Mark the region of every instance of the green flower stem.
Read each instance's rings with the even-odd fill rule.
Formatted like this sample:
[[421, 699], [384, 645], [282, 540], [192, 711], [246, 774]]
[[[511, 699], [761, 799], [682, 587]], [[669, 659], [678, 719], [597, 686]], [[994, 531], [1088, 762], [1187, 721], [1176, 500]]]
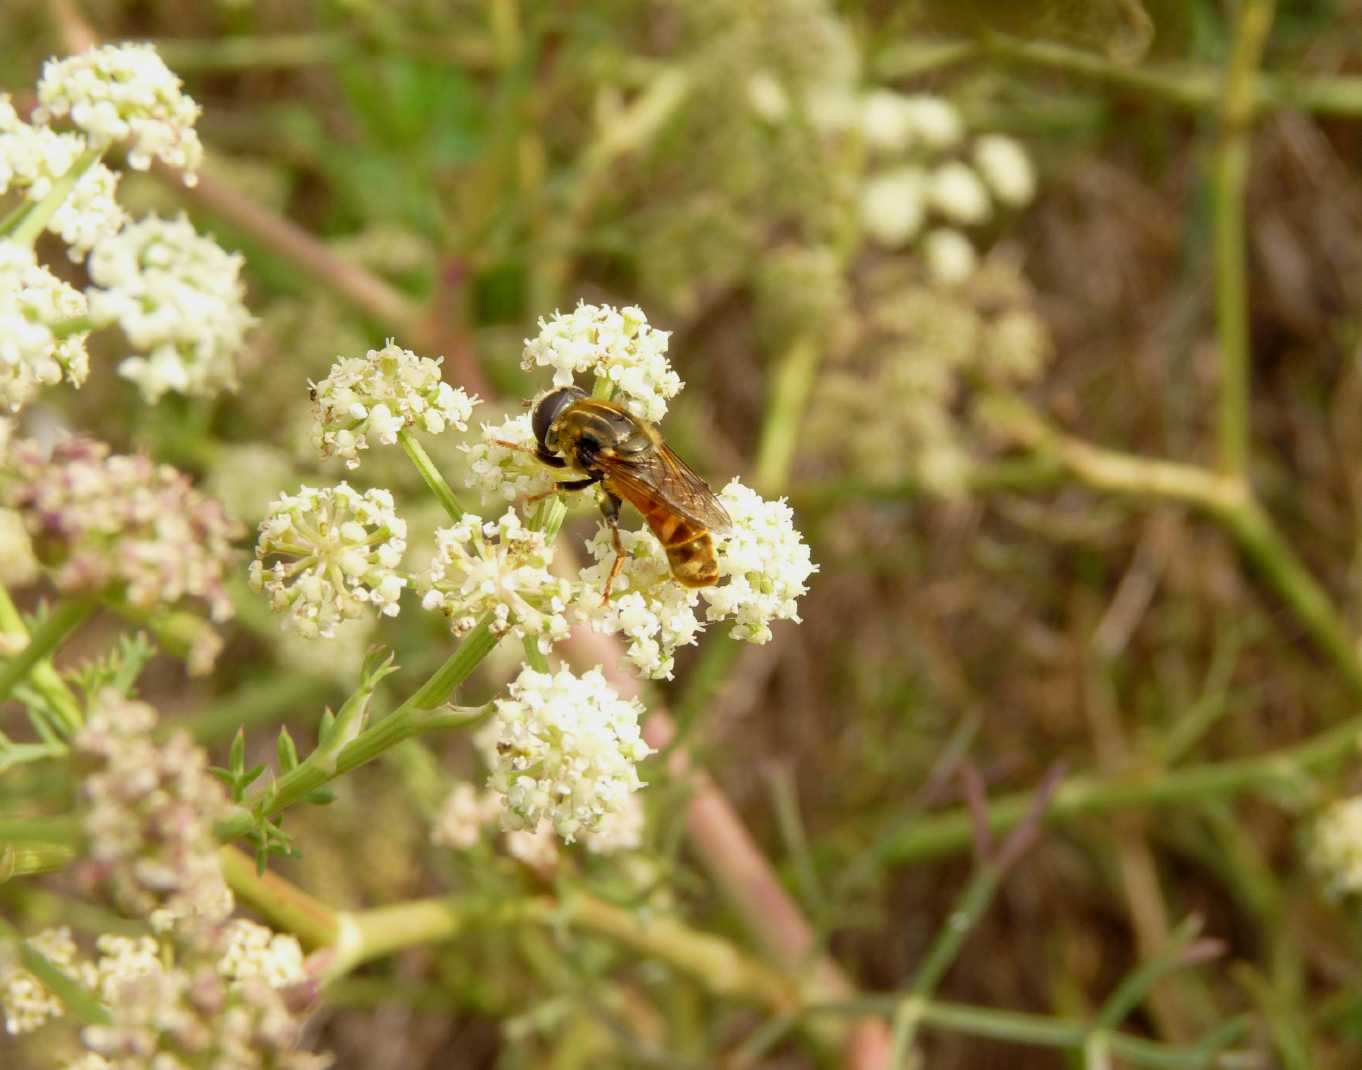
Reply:
[[428, 486], [453, 520], [459, 520], [464, 516], [464, 511], [453, 491], [423, 447], [407, 429], [404, 428], [398, 432], [398, 440]]
[[499, 640], [492, 631], [490, 613], [467, 635], [456, 650], [420, 688], [389, 715], [363, 729], [337, 750], [321, 747], [275, 783], [273, 790], [261, 796], [249, 809], [244, 808], [216, 826], [219, 839], [229, 840], [248, 834], [258, 819], [272, 817], [300, 802], [332, 780], [372, 760], [401, 742], [425, 731], [478, 723], [479, 717], [443, 717], [440, 709], [460, 683], [466, 680]]
[[270, 872], [259, 873], [254, 858], [231, 846], [223, 846], [218, 850], [224, 877], [237, 897], [268, 920], [273, 926], [293, 934], [310, 950], [335, 945], [339, 930], [337, 913], [331, 907], [309, 895], [290, 882]]
[[[1355, 756], [1362, 741], [1362, 717], [1354, 717], [1305, 742], [1249, 758], [1199, 765], [1177, 770], [1150, 770], [1141, 775], [1111, 779], [1074, 777], [1059, 786], [1044, 816], [1047, 823], [1058, 824], [1080, 818], [1127, 810], [1143, 810], [1210, 802], [1243, 794], [1270, 796], [1304, 790], [1315, 771]], [[937, 857], [966, 849], [972, 841], [971, 817], [963, 807], [923, 817], [884, 843], [878, 852], [882, 864], [895, 864]], [[1014, 827], [1025, 818], [1032, 799], [1031, 793], [1017, 793], [992, 799], [987, 805], [988, 825], [997, 834]]]
[[[886, 48], [875, 61], [878, 74], [891, 80], [967, 62], [998, 60], [1015, 65], [1066, 74], [1139, 97], [1194, 112], [1212, 112], [1222, 102], [1222, 72], [1217, 68], [1145, 66], [1114, 62], [1101, 53], [1053, 43], [991, 34], [978, 41], [939, 40], [926, 47], [918, 40]], [[1284, 109], [1347, 117], [1362, 116], [1362, 78], [1354, 75], [1303, 76], [1274, 72], [1259, 72], [1250, 80], [1253, 113]]]
[[788, 484], [805, 414], [825, 349], [819, 339], [804, 335], [792, 343], [777, 361], [754, 465], [753, 478], [757, 489], [767, 494], [778, 493]]
[[10, 235], [10, 240], [31, 248], [52, 217], [81, 178], [102, 156], [103, 149], [87, 149], [65, 173], [53, 182], [51, 189], [43, 199], [30, 207], [15, 224]]
[[1088, 487], [1145, 503], [1163, 501], [1192, 506], [1224, 526], [1277, 595], [1290, 607], [1313, 641], [1331, 660], [1337, 673], [1354, 698], [1362, 701], [1362, 662], [1349, 627], [1325, 591], [1311, 575], [1251, 493], [1245, 481], [1233, 475], [1223, 475], [1192, 465], [1138, 457], [1096, 447], [1052, 428], [1025, 403], [1011, 398], [994, 398], [988, 405], [988, 418], [1038, 455], [1060, 464], [1065, 473]]
[[1245, 236], [1245, 202], [1254, 102], [1254, 77], [1273, 18], [1273, 0], [1245, 0], [1239, 6], [1234, 47], [1225, 79], [1220, 111], [1220, 130], [1214, 165], [1214, 242], [1217, 328], [1221, 375], [1219, 390], [1219, 463], [1223, 473], [1244, 475], [1249, 463], [1250, 351]]
[[[39, 625], [26, 646], [0, 669], [0, 700], [7, 698], [15, 686], [31, 676], [42, 664], [50, 667], [49, 656], [95, 611], [96, 603], [92, 600], [73, 599], [60, 602]], [[73, 700], [66, 702], [67, 691], [60, 701], [53, 704], [69, 733], [74, 731], [82, 724], [78, 708], [72, 711]], [[14, 621], [0, 619], [0, 627], [10, 634], [21, 634], [23, 625], [20, 619], [18, 632], [11, 626]], [[34, 685], [46, 695], [50, 687], [41, 687], [36, 680]], [[2, 602], [14, 609], [6, 594]]]
[[[80, 704], [48, 660], [39, 660], [31, 669], [28, 681], [29, 685], [40, 694], [60, 717], [70, 732], [74, 732], [83, 722], [83, 715]], [[28, 633], [22, 617], [3, 584], [0, 584], [0, 634], [27, 637]]]
[[23, 843], [0, 841], [0, 885], [15, 877], [31, 876], [63, 869], [75, 859], [76, 849], [68, 844], [43, 841], [34, 841]]
[[[918, 1000], [913, 1009], [918, 1021], [927, 1028], [1025, 1045], [1079, 1051], [1089, 1044], [1095, 1031], [1088, 1023], [1064, 1018], [932, 1000]], [[1107, 1051], [1128, 1063], [1144, 1067], [1195, 1070], [1242, 1065], [1221, 1057], [1222, 1048], [1250, 1030], [1252, 1023], [1248, 1016], [1231, 1020], [1195, 1045], [1174, 1047], [1117, 1032], [1107, 1033]], [[850, 1002], [818, 1004], [805, 1008], [805, 1013], [845, 1015], [894, 1010], [904, 1005], [902, 996], [866, 996]]]

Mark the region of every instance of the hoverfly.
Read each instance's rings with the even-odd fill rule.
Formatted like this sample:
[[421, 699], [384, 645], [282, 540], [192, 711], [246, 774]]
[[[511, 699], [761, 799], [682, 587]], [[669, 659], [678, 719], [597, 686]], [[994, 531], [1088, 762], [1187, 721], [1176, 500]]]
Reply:
[[601, 510], [609, 527], [616, 556], [605, 585], [604, 598], [608, 603], [612, 586], [625, 560], [617, 522], [623, 501], [636, 507], [666, 552], [673, 579], [687, 587], [709, 587], [720, 579], [711, 533], [728, 529], [730, 518], [707, 484], [665, 443], [657, 428], [617, 405], [588, 396], [582, 389], [570, 386], [552, 390], [536, 404], [531, 425], [538, 444], [532, 455], [552, 468], [569, 468], [584, 473], [582, 478], [556, 482], [555, 491], [576, 491], [599, 485]]

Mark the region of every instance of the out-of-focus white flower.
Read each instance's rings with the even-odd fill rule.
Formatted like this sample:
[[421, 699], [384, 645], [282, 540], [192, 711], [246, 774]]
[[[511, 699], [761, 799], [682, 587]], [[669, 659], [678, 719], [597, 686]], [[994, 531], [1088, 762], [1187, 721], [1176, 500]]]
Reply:
[[166, 608], [193, 597], [204, 600], [215, 620], [229, 619], [233, 609], [224, 584], [226, 572], [237, 556], [231, 542], [243, 533], [216, 501], [198, 492], [183, 474], [144, 455], [114, 455], [105, 443], [74, 436], [60, 441], [49, 451], [27, 440], [10, 447], [8, 464], [15, 479], [5, 492], [5, 502], [20, 513], [31, 536], [41, 546], [59, 590], [90, 595], [114, 588], [134, 607], [148, 611]]
[[973, 157], [976, 168], [999, 201], [1012, 207], [1022, 207], [1031, 200], [1035, 192], [1036, 180], [1030, 159], [1021, 145], [1011, 138], [1001, 135], [983, 135], [976, 140], [973, 147]]
[[391, 493], [380, 488], [359, 492], [343, 482], [331, 488], [302, 487], [298, 493], [277, 498], [260, 527], [255, 559], [250, 570], [251, 587], [269, 594], [274, 611], [288, 614], [285, 621], [306, 638], [330, 637], [339, 623], [361, 616], [369, 605], [389, 616], [396, 616], [406, 579], [397, 571], [405, 549], [406, 523], [396, 514]]
[[940, 228], [930, 232], [923, 241], [922, 251], [928, 272], [933, 280], [944, 285], [952, 285], [963, 281], [973, 273], [978, 262], [973, 246], [963, 234], [953, 229]]
[[148, 936], [130, 937], [114, 934], [101, 934], [96, 941], [99, 957], [95, 965], [96, 984], [92, 986], [101, 999], [111, 1000], [121, 985], [162, 971], [161, 949], [156, 939]]
[[829, 82], [810, 89], [805, 97], [806, 114], [811, 127], [825, 134], [834, 135], [850, 129], [856, 125], [860, 110], [858, 100], [850, 85]]
[[593, 854], [608, 855], [637, 849], [641, 845], [645, 824], [645, 813], [639, 794], [635, 793], [628, 796], [624, 806], [603, 816], [595, 828], [586, 832], [582, 838], [586, 848]]
[[620, 634], [627, 639], [626, 659], [646, 678], [672, 678], [675, 649], [693, 643], [703, 626], [695, 611], [700, 599], [697, 591], [673, 581], [666, 555], [658, 540], [647, 530], [620, 531], [626, 560], [615, 582], [609, 603], [604, 602], [602, 592], [615, 558], [610, 531], [603, 523], [586, 547], [597, 563], [581, 570], [575, 611], [597, 631], [609, 635]]
[[218, 964], [218, 972], [230, 982], [238, 985], [250, 979], [260, 979], [273, 988], [282, 988], [305, 980], [303, 952], [298, 941], [293, 935], [274, 932], [268, 928], [245, 919], [235, 919], [228, 923], [224, 936], [225, 948]]
[[185, 215], [171, 221], [153, 215], [125, 225], [119, 232], [96, 242], [87, 265], [94, 285], [88, 292], [91, 316], [101, 323], [117, 322], [135, 349], [145, 354], [126, 357], [119, 366], [120, 373], [135, 382], [150, 403], [168, 391], [207, 397], [237, 386], [235, 359], [254, 320], [245, 307], [241, 255], [224, 251], [215, 241], [197, 233]]
[[790, 110], [790, 101], [785, 88], [777, 76], [768, 70], [758, 70], [750, 76], [748, 83], [748, 99], [754, 113], [761, 119], [774, 123], [782, 121], [788, 117]]
[[959, 161], [950, 161], [938, 167], [930, 176], [928, 196], [934, 209], [952, 221], [961, 224], [976, 224], [986, 221], [991, 213], [991, 205], [987, 189], [974, 169]]
[[518, 449], [509, 449], [498, 444], [502, 441], [533, 451], [536, 446], [531, 414], [526, 412], [508, 417], [499, 424], [482, 426], [479, 438], [471, 443], [460, 443], [459, 447], [468, 457], [468, 484], [487, 498], [512, 501], [537, 495], [550, 488], [552, 475], [548, 468], [530, 455]]
[[476, 399], [442, 380], [440, 367], [443, 360], [420, 357], [389, 340], [382, 350], [369, 350], [365, 357], [338, 358], [327, 377], [315, 386], [315, 439], [324, 456], [339, 455], [350, 469], [359, 466], [358, 451], [369, 448], [371, 441], [386, 445], [394, 444], [403, 428], [438, 433], [452, 426], [465, 431]]
[[423, 608], [446, 615], [455, 635], [467, 634], [484, 614], [493, 613], [492, 633], [537, 638], [540, 650], [547, 653], [554, 643], [566, 637], [569, 627], [565, 614], [572, 595], [571, 584], [551, 573], [553, 552], [543, 533], [526, 527], [514, 509], [508, 509], [497, 521], [486, 521], [474, 514], [466, 514], [457, 524], [436, 531], [436, 553], [428, 571], [418, 580], [423, 594]]
[[929, 95], [914, 95], [906, 98], [906, 107], [911, 117], [913, 129], [917, 139], [926, 147], [936, 150], [948, 149], [960, 142], [964, 135], [964, 123], [957, 109], [949, 102], [941, 98]]
[[504, 798], [503, 820], [508, 828], [534, 828], [543, 818], [551, 821], [558, 834], [568, 842], [598, 826], [606, 814], [622, 810], [629, 795], [642, 786], [635, 765], [652, 753], [638, 729], [642, 704], [620, 698], [596, 668], [578, 677], [565, 668], [552, 675], [526, 667], [508, 687], [508, 697], [495, 701], [496, 711], [487, 731], [494, 756], [489, 786]]
[[862, 100], [860, 126], [866, 141], [870, 146], [887, 153], [902, 153], [910, 147], [917, 135], [917, 121], [913, 98], [892, 90], [878, 88], [868, 93]]
[[543, 819], [535, 828], [514, 829], [507, 831], [504, 837], [507, 854], [541, 875], [550, 875], [557, 865], [559, 857], [558, 843], [555, 837], [553, 823]]
[[68, 254], [72, 260], [80, 260], [98, 242], [117, 233], [127, 222], [127, 214], [115, 198], [119, 176], [101, 163], [94, 163], [81, 177], [50, 219], [47, 229], [61, 238], [68, 246]]
[[16, 511], [0, 507], [0, 584], [16, 587], [23, 586], [33, 581], [39, 573], [38, 563], [34, 555], [31, 541], [21, 517]]
[[864, 185], [861, 195], [861, 219], [866, 232], [883, 246], [893, 249], [906, 245], [920, 230], [926, 214], [928, 187], [927, 176], [921, 169], [913, 166], [907, 166], [873, 176]]
[[452, 789], [442, 805], [432, 827], [431, 838], [436, 845], [458, 850], [469, 850], [478, 843], [485, 828], [495, 822], [500, 811], [500, 799], [495, 793], [480, 790], [468, 782], [461, 782]]
[[[0, 952], [0, 1009], [3, 1013], [7, 1033], [12, 1035], [33, 1032], [49, 1020], [64, 1015], [65, 1006], [36, 976], [22, 967], [12, 947]], [[78, 961], [78, 950], [68, 927], [44, 929], [28, 939], [29, 945], [45, 957], [52, 965], [72, 979], [89, 986], [93, 979], [91, 967]]]
[[797, 599], [807, 591], [806, 581], [818, 568], [811, 561], [809, 549], [794, 526], [792, 510], [784, 499], [769, 502], [734, 478], [717, 496], [732, 520], [730, 528], [715, 535], [717, 560], [721, 579], [718, 585], [699, 589], [700, 596], [707, 604], [707, 618], [712, 621], [732, 617], [735, 622], [732, 634], [736, 638], [760, 644], [771, 639], [771, 623], [778, 620], [798, 620]]
[[85, 346], [88, 330], [65, 331], [63, 325], [81, 320], [89, 310], [84, 296], [38, 264], [31, 250], [17, 242], [0, 240], [0, 409], [16, 410], [33, 399], [43, 386], [58, 383], [64, 377], [76, 387], [83, 383], [88, 373], [89, 361]]
[[47, 61], [36, 91], [41, 105], [34, 118], [41, 124], [66, 117], [99, 149], [115, 142], [128, 141], [128, 164], [145, 171], [154, 157], [192, 173], [201, 161], [202, 147], [194, 127], [202, 109], [180, 89], [182, 84], [149, 44], [110, 44], [66, 58]]
[[1362, 893], [1362, 795], [1332, 802], [1315, 819], [1309, 841], [1309, 863], [1331, 896], [1340, 897]]
[[581, 303], [572, 312], [539, 319], [539, 336], [525, 341], [522, 365], [527, 371], [540, 366], [554, 369], [554, 386], [570, 385], [576, 375], [588, 373], [609, 382], [631, 413], [650, 421], [657, 422], [666, 414], [667, 403], [684, 385], [666, 357], [670, 332], [653, 330], [640, 308], [630, 306], [621, 310]]

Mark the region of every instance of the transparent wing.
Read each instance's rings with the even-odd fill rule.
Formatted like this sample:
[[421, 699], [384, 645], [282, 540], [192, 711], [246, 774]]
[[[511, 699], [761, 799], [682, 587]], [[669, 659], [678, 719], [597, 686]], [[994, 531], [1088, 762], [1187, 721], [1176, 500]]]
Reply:
[[621, 495], [637, 507], [657, 501], [711, 530], [722, 531], [730, 526], [730, 518], [706, 482], [697, 474], [665, 443], [657, 442], [654, 448], [640, 453], [600, 459], [600, 463]]

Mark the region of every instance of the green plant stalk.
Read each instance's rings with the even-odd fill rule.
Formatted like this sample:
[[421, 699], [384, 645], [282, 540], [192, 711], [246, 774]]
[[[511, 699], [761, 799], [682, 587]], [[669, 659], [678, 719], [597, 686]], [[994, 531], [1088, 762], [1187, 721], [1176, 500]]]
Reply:
[[[72, 599], [59, 602], [31, 636], [27, 645], [0, 669], [0, 702], [8, 697], [16, 685], [28, 678], [40, 664], [49, 664], [49, 658], [72, 633], [91, 616], [97, 606], [93, 600]], [[67, 704], [63, 702], [54, 706], [62, 717], [68, 733], [79, 728], [81, 721], [78, 711], [72, 719]], [[6, 627], [6, 631], [15, 635], [13, 628]]]
[[[80, 704], [50, 662], [46, 660], [40, 660], [32, 668], [29, 674], [28, 684], [43, 697], [58, 714], [72, 733], [83, 723], [83, 715]], [[0, 583], [0, 633], [27, 638], [28, 633], [22, 617], [4, 585]]]
[[102, 156], [103, 149], [87, 149], [65, 173], [54, 181], [51, 188], [45, 197], [34, 205], [15, 223], [9, 237], [12, 241], [31, 248], [48, 223], [81, 178]]
[[319, 749], [277, 781], [272, 791], [264, 795], [250, 809], [244, 808], [217, 825], [219, 839], [230, 840], [249, 833], [258, 819], [270, 818], [300, 802], [332, 780], [372, 760], [403, 741], [427, 730], [452, 727], [452, 719], [439, 716], [438, 709], [496, 645], [498, 638], [491, 631], [492, 616], [488, 614], [465, 637], [457, 649], [423, 685], [388, 716], [366, 727], [335, 753]]
[[453, 491], [423, 447], [407, 429], [404, 428], [398, 432], [398, 441], [419, 472], [428, 487], [440, 502], [451, 518], [457, 521], [463, 518], [464, 511]]
[[[1113, 779], [1073, 778], [1060, 785], [1044, 816], [1047, 823], [1054, 825], [1084, 817], [1132, 809], [1162, 808], [1226, 798], [1247, 793], [1267, 795], [1284, 790], [1299, 789], [1306, 778], [1317, 770], [1355, 755], [1362, 740], [1362, 717], [1355, 717], [1305, 742], [1256, 756], [1168, 771], [1152, 771], [1145, 776]], [[971, 817], [963, 807], [926, 816], [886, 843], [879, 856], [882, 864], [896, 864], [933, 858], [966, 849], [972, 841]], [[990, 829], [999, 834], [1014, 827], [1025, 818], [1032, 799], [1031, 793], [1017, 793], [990, 800], [986, 811]]]
[[218, 849], [224, 877], [239, 900], [264, 916], [274, 927], [293, 933], [309, 950], [333, 946], [337, 941], [339, 933], [338, 914], [331, 907], [309, 895], [290, 882], [270, 872], [258, 872], [255, 858], [230, 845]]
[[1220, 109], [1220, 131], [1215, 155], [1214, 240], [1217, 330], [1220, 354], [1219, 421], [1220, 469], [1228, 475], [1243, 475], [1248, 469], [1250, 446], [1250, 349], [1246, 263], [1245, 200], [1254, 107], [1254, 78], [1272, 22], [1274, 0], [1243, 0], [1238, 13], [1234, 46], [1225, 80]]
[[752, 475], [757, 488], [764, 494], [778, 493], [788, 484], [803, 421], [822, 360], [825, 348], [815, 337], [803, 336], [794, 341], [781, 356], [776, 367]]

